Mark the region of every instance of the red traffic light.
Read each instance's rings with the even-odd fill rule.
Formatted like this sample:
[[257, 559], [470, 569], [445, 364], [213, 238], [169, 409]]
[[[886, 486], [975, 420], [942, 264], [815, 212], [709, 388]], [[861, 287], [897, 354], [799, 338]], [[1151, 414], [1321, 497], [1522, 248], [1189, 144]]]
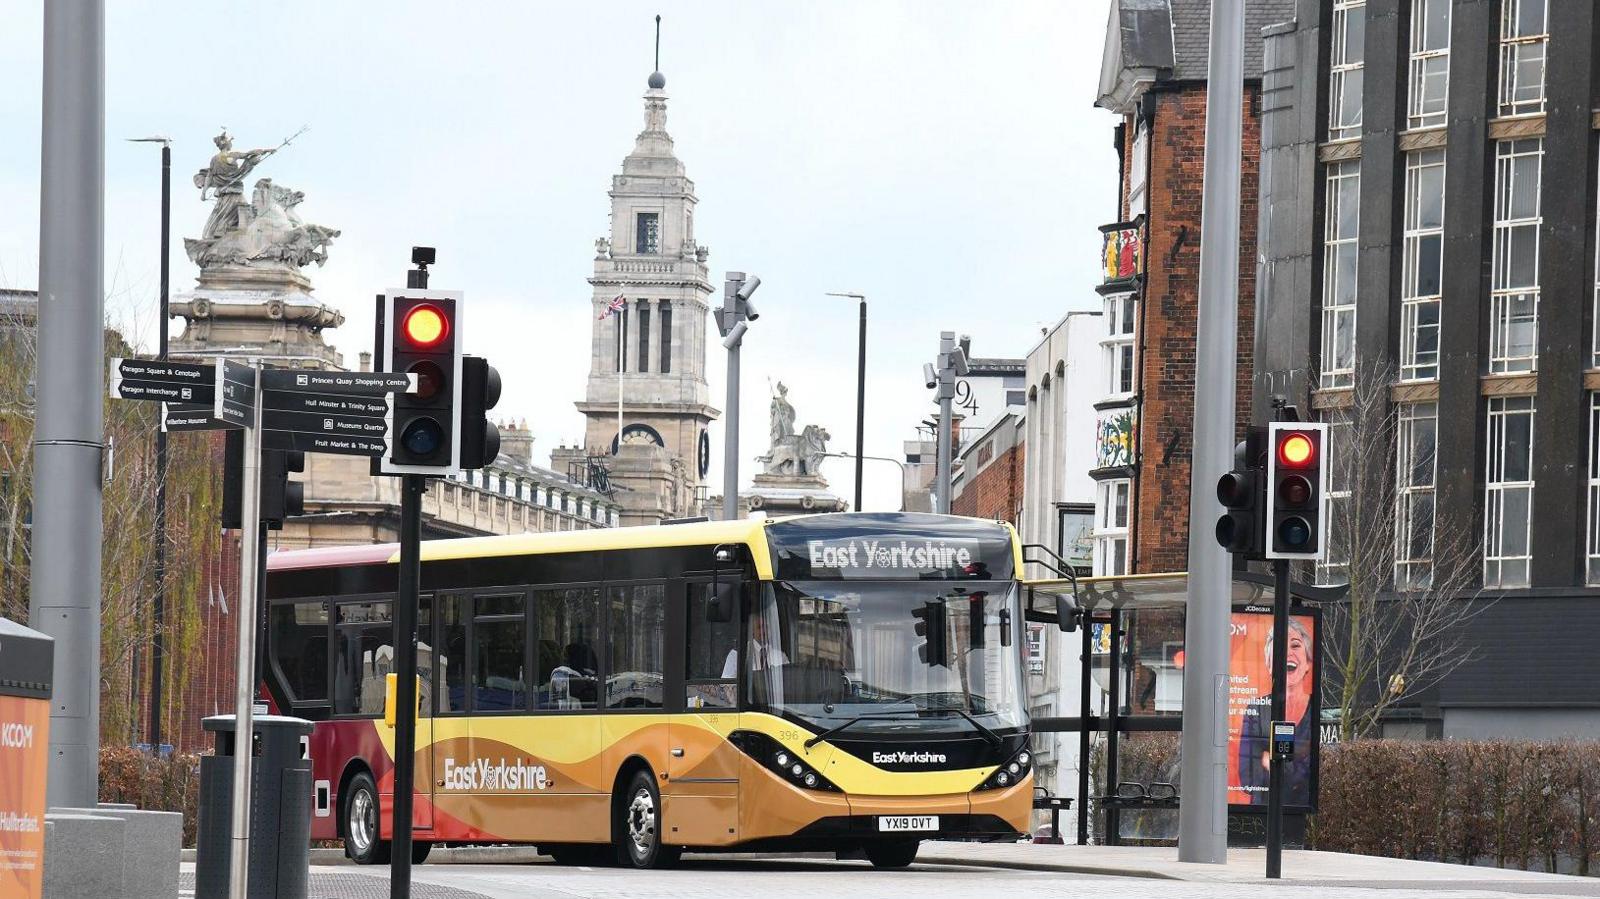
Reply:
[[406, 313], [402, 328], [402, 332], [415, 349], [427, 349], [439, 345], [449, 337], [449, 323], [444, 313], [435, 306], [424, 304], [414, 307]]
[[1276, 452], [1279, 463], [1287, 467], [1302, 468], [1312, 465], [1315, 461], [1315, 446], [1311, 438], [1303, 433], [1288, 433], [1280, 436]]

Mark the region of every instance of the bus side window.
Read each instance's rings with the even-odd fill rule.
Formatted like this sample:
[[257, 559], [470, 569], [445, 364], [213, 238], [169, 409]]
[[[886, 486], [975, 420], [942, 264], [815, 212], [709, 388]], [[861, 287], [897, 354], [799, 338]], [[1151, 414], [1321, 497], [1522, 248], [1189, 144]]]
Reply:
[[270, 615], [270, 650], [292, 700], [296, 702], [316, 702], [328, 699], [328, 610], [326, 601], [317, 601], [273, 605]]
[[438, 709], [441, 714], [467, 712], [465, 683], [466, 667], [466, 621], [463, 611], [464, 598], [458, 595], [446, 595], [437, 598], [439, 609], [439, 642], [437, 683], [443, 684], [438, 696]]
[[735, 685], [738, 665], [737, 648], [739, 629], [738, 615], [725, 622], [713, 621], [708, 613], [714, 602], [713, 586], [708, 583], [687, 583], [687, 653], [685, 698], [687, 708], [732, 708], [735, 704]]
[[386, 676], [394, 668], [394, 649], [392, 642], [391, 603], [385, 601], [348, 603], [337, 605], [337, 658], [335, 670], [334, 714], [382, 715], [386, 689]]
[[532, 594], [534, 625], [534, 708], [539, 710], [594, 709], [598, 707], [598, 652], [599, 609], [597, 592], [589, 588], [562, 588], [536, 591]]
[[663, 640], [666, 586], [660, 583], [608, 588], [610, 666], [607, 673], [606, 707], [610, 709], [663, 708], [662, 687], [664, 667]]
[[524, 597], [520, 594], [480, 595], [475, 598], [475, 615], [473, 623], [472, 658], [473, 712], [523, 711], [526, 707], [526, 690], [524, 656]]

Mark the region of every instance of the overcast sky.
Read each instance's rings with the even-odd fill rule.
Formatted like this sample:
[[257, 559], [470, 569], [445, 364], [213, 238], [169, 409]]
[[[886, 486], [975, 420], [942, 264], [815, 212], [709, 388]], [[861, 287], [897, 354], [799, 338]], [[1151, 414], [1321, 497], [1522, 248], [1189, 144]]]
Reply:
[[[208, 210], [189, 180], [214, 151], [210, 140], [224, 124], [242, 147], [272, 146], [305, 125], [310, 129], [257, 173], [305, 192], [304, 220], [342, 229], [324, 269], [310, 269], [316, 296], [348, 317], [329, 337], [352, 367], [371, 339], [372, 295], [402, 282], [412, 244], [438, 247], [433, 285], [464, 290], [469, 304], [467, 351], [488, 356], [504, 375], [505, 394], [496, 413], [530, 421], [540, 465], [554, 446], [584, 433], [575, 407], [588, 372], [593, 239], [608, 232], [608, 185], [641, 128], [655, 13], [663, 14], [662, 68], [668, 80], [668, 128], [698, 192], [697, 238], [709, 248], [714, 283], [730, 268], [761, 275], [760, 312], [744, 346], [743, 480], [766, 445], [768, 379], [788, 383], [799, 425], [821, 423], [834, 435], [832, 450], [853, 451], [857, 309], [825, 291], [860, 291], [870, 298], [867, 454], [895, 456], [933, 406], [920, 376], [943, 328], [972, 334], [974, 355], [1023, 357], [1046, 325], [1073, 309], [1096, 308], [1098, 226], [1115, 220], [1114, 116], [1093, 106], [1108, 0], [997, 3], [864, 0], [794, 3], [706, 2], [513, 3], [313, 2], [238, 3], [108, 0], [106, 73], [106, 271], [111, 318], [154, 345], [158, 260], [159, 150], [121, 140], [160, 132], [174, 138], [172, 289], [189, 290], [198, 272], [183, 254], [181, 237], [198, 235]], [[37, 286], [41, 1], [0, 0], [0, 287]], [[866, 509], [898, 508], [898, 470], [868, 461]], [[707, 368], [714, 404], [722, 406], [724, 354], [713, 340]], [[825, 473], [841, 496], [853, 494], [852, 463], [831, 459]], [[713, 424], [713, 493], [720, 491], [722, 431]]]

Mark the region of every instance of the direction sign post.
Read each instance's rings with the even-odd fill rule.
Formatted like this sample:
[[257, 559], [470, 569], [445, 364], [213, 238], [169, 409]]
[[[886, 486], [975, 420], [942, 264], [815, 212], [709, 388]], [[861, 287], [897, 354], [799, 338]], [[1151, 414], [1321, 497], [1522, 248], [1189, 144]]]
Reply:
[[212, 403], [214, 388], [214, 365], [198, 364], [116, 357], [111, 359], [108, 383], [110, 398], [162, 401], [177, 403]]
[[234, 759], [231, 819], [230, 894], [233, 899], [246, 899], [249, 867], [249, 826], [251, 818], [252, 754], [254, 701], [256, 692], [255, 663], [260, 542], [260, 423], [259, 380], [253, 358], [246, 365], [219, 358], [214, 412], [217, 418], [243, 425], [242, 524], [236, 672], [236, 747]]

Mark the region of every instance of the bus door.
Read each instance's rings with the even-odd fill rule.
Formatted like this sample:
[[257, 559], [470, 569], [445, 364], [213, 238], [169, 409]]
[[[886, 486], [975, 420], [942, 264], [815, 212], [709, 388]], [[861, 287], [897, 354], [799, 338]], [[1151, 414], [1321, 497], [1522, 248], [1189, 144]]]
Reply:
[[736, 596], [729, 621], [715, 621], [713, 585], [708, 581], [688, 581], [675, 584], [685, 601], [669, 604], [668, 646], [679, 647], [684, 664], [679, 678], [669, 668], [668, 689], [674, 692], [669, 737], [668, 777], [663, 789], [669, 840], [696, 845], [722, 845], [737, 841], [740, 752], [726, 738], [737, 726], [737, 690], [739, 610]]

